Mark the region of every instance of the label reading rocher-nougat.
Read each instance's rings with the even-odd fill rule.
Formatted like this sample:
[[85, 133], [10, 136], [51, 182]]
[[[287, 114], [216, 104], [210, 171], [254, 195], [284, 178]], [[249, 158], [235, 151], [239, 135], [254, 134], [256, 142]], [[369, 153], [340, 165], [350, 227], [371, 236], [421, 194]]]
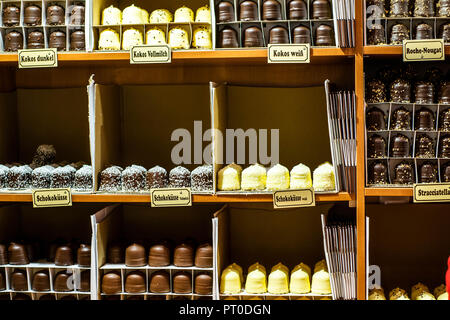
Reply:
[[310, 63], [310, 44], [268, 44], [268, 63]]
[[26, 49], [18, 51], [18, 64], [19, 68], [37, 68], [54, 67], [58, 67], [58, 56], [56, 48], [49, 48], [47, 49]]
[[274, 192], [273, 197], [273, 204], [275, 209], [307, 207], [315, 206], [315, 197], [314, 190], [310, 189], [301, 189], [297, 190], [293, 190], [279, 191]]
[[431, 184], [415, 184], [413, 190], [413, 199], [415, 203], [419, 203], [442, 202], [450, 202], [450, 183], [433, 183]]
[[141, 64], [162, 63], [171, 63], [171, 48], [167, 45], [139, 45], [137, 46], [133, 46], [130, 50], [130, 64]]
[[61, 188], [59, 189], [41, 189], [33, 190], [32, 193], [33, 204], [33, 208], [57, 207], [68, 206], [72, 206], [72, 197], [70, 188]]
[[444, 39], [433, 39], [431, 40], [403, 40], [403, 62], [424, 61], [438, 61], [445, 60]]
[[164, 188], [160, 189], [150, 189], [151, 201], [151, 207], [173, 207], [188, 206], [192, 206], [192, 196], [190, 188]]

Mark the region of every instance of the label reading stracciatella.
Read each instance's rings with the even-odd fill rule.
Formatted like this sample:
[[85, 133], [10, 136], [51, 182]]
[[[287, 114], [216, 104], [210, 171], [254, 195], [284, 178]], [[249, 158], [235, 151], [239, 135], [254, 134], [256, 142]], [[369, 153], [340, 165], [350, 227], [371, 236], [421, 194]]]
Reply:
[[315, 206], [315, 195], [313, 189], [300, 189], [298, 190], [294, 190], [278, 191], [274, 192], [273, 197], [273, 202], [275, 210], [276, 209], [289, 208], [304, 207], [308, 207]]
[[171, 63], [171, 48], [167, 45], [140, 45], [134, 46], [130, 49], [130, 64], [139, 64], [162, 63]]
[[26, 49], [18, 51], [18, 64], [19, 68], [37, 68], [54, 67], [58, 67], [58, 56], [56, 48], [50, 48], [46, 49]]
[[72, 206], [72, 197], [70, 188], [61, 188], [59, 189], [41, 189], [33, 190], [32, 194], [33, 202], [33, 207], [36, 208], [53, 207]]
[[310, 63], [310, 44], [268, 44], [268, 63]]
[[419, 203], [442, 202], [450, 202], [450, 183], [434, 183], [432, 184], [415, 184], [413, 190], [413, 199], [415, 203]]
[[438, 61], [445, 60], [444, 39], [435, 39], [431, 40], [403, 40], [403, 62], [426, 61]]
[[188, 206], [192, 206], [192, 197], [190, 188], [166, 188], [162, 189], [150, 189], [151, 201], [151, 207], [173, 207]]

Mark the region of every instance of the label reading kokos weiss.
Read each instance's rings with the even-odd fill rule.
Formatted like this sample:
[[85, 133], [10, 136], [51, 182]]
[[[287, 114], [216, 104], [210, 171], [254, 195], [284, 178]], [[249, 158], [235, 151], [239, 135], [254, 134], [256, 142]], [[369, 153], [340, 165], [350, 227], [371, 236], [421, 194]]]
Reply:
[[167, 188], [163, 189], [150, 189], [151, 201], [151, 207], [173, 207], [188, 206], [192, 206], [192, 197], [190, 188]]
[[434, 183], [432, 184], [415, 184], [413, 190], [413, 199], [415, 203], [443, 202], [450, 202], [450, 183]]
[[282, 44], [284, 45], [276, 44], [268, 44], [268, 63], [310, 63], [310, 44]]
[[45, 189], [33, 190], [32, 194], [33, 202], [33, 207], [36, 208], [53, 207], [72, 206], [72, 197], [70, 188], [61, 188], [59, 189]]
[[432, 40], [403, 40], [403, 62], [426, 61], [438, 61], [445, 60], [445, 56], [444, 43], [443, 39], [436, 39]]
[[56, 48], [50, 48], [46, 49], [26, 49], [18, 51], [18, 64], [19, 68], [35, 68], [58, 67], [58, 56]]
[[273, 202], [275, 210], [276, 209], [289, 208], [304, 207], [308, 207], [315, 206], [315, 195], [313, 189], [300, 189], [298, 190], [294, 190], [278, 191], [274, 192], [273, 197]]
[[163, 63], [171, 63], [171, 48], [167, 45], [141, 45], [137, 46], [133, 46], [130, 51], [130, 64], [140, 64]]

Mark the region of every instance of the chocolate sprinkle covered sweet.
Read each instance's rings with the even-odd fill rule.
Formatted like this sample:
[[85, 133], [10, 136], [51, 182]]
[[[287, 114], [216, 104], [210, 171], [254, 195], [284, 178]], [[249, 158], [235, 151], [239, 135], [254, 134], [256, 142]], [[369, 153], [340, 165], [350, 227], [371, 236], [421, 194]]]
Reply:
[[376, 107], [373, 107], [368, 111], [366, 116], [367, 130], [373, 131], [384, 130], [386, 129], [386, 116], [384, 112], [380, 109]]
[[77, 3], [71, 6], [71, 7], [69, 19], [69, 24], [74, 25], [84, 25], [85, 21], [85, 6], [80, 3]]
[[433, 29], [429, 24], [423, 23], [424, 24], [420, 24], [416, 27], [416, 31], [414, 39], [419, 40], [432, 39], [433, 37]]
[[392, 144], [391, 154], [391, 157], [399, 157], [401, 158], [410, 156], [410, 142], [409, 138], [401, 134], [397, 134], [397, 135], [393, 137], [391, 144]]
[[385, 84], [381, 81], [377, 79], [372, 79], [374, 80], [369, 81], [366, 86], [366, 102], [369, 103], [378, 103], [385, 102], [386, 100], [386, 91]]
[[443, 167], [442, 172], [442, 182], [446, 183], [449, 182], [450, 182], [450, 163], [448, 163]]
[[445, 111], [441, 111], [440, 122], [440, 130], [445, 131], [450, 131], [450, 109], [446, 109]]
[[386, 165], [382, 162], [375, 162], [370, 168], [371, 175], [369, 180], [371, 184], [387, 184], [387, 169]]
[[434, 1], [436, 0], [415, 0], [414, 12], [414, 16], [417, 17], [434, 17], [435, 12], [434, 9]]
[[177, 188], [190, 187], [191, 185], [191, 174], [189, 170], [181, 166], [178, 166], [170, 171], [169, 176], [169, 186], [172, 188]]
[[191, 176], [191, 185], [192, 191], [212, 191], [213, 189], [213, 170], [212, 165], [205, 165], [198, 167], [192, 171]]
[[449, 43], [450, 41], [450, 23], [442, 26], [440, 31], [439, 38], [444, 40], [445, 43]]
[[20, 9], [18, 6], [11, 4], [13, 5], [9, 5], [6, 3], [4, 3], [3, 16], [3, 24], [8, 27], [18, 26], [20, 22]]
[[438, 182], [437, 169], [435, 165], [434, 165], [430, 162], [425, 162], [421, 165], [420, 169], [419, 182], [422, 183], [434, 183]]
[[395, 167], [394, 172], [394, 184], [412, 184], [414, 183], [413, 178], [413, 169], [411, 164], [405, 162], [401, 162]]
[[440, 87], [439, 94], [438, 102], [441, 104], [450, 104], [450, 81], [443, 81]]
[[5, 51], [10, 52], [15, 52], [21, 49], [23, 49], [23, 34], [17, 31], [10, 31], [10, 32], [6, 34], [4, 45]]
[[440, 144], [440, 148], [439, 157], [444, 158], [450, 158], [450, 136], [445, 136], [441, 138]]
[[373, 24], [368, 30], [368, 44], [371, 45], [381, 45], [386, 44], [386, 42], [385, 29], [383, 25], [379, 24]]
[[395, 45], [402, 45], [403, 41], [403, 40], [407, 40], [410, 38], [409, 31], [409, 30], [405, 25], [401, 24], [397, 24], [392, 27], [391, 31], [390, 44]]
[[390, 0], [390, 17], [408, 17], [409, 15], [409, 0]]
[[65, 19], [65, 11], [63, 7], [59, 5], [56, 4], [48, 6], [47, 11], [47, 24], [52, 25], [64, 25]]
[[381, 18], [385, 17], [385, 0], [366, 0], [367, 8], [371, 8], [369, 7], [374, 6], [378, 7], [377, 10], [374, 10], [369, 13], [371, 13], [371, 17], [376, 18]]
[[410, 83], [406, 80], [402, 79], [397, 79], [391, 84], [390, 93], [391, 100], [392, 102], [405, 103], [409, 103], [411, 100], [411, 87]]
[[368, 157], [371, 158], [379, 158], [386, 157], [386, 142], [384, 138], [378, 135], [374, 135], [369, 138], [368, 147]]
[[399, 107], [393, 114], [391, 128], [393, 130], [410, 130], [411, 128], [411, 113], [403, 107]]
[[420, 135], [417, 140], [416, 147], [416, 157], [419, 158], [430, 158], [434, 157], [435, 152], [434, 149], [434, 145], [433, 141], [429, 136], [425, 135]]
[[450, 0], [439, 0], [438, 5], [438, 16], [441, 17], [450, 17]]
[[100, 184], [99, 191], [112, 192], [117, 192], [122, 190], [122, 173], [123, 169], [121, 167], [117, 166], [112, 166], [100, 172]]

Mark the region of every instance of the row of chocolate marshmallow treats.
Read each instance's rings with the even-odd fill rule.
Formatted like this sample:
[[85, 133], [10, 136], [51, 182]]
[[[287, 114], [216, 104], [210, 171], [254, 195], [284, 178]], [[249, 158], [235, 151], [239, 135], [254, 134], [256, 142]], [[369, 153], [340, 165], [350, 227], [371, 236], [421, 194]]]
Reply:
[[[450, 17], [450, 0], [366, 0], [366, 7], [371, 13], [371, 17], [376, 18], [380, 18], [388, 16], [393, 18], [412, 17]], [[379, 10], [370, 10], [370, 6], [376, 6]]]
[[271, 191], [293, 189], [307, 189], [313, 187], [315, 191], [331, 191], [335, 190], [335, 175], [333, 166], [327, 162], [317, 167], [313, 173], [313, 179], [311, 179], [311, 171], [306, 165], [300, 164], [294, 167], [291, 172], [285, 167], [279, 164], [274, 166], [268, 170], [263, 166], [257, 163], [243, 170], [242, 167], [234, 163], [226, 166], [218, 172], [218, 190], [225, 191], [234, 191], [238, 190], [247, 191], [259, 191], [266, 190]]
[[[76, 295], [70, 294], [59, 295], [58, 299], [57, 299], [55, 294], [44, 294], [33, 300], [47, 301], [50, 300], [61, 300], [66, 301], [73, 300], [77, 300], [77, 299]], [[32, 297], [28, 294], [27, 294], [19, 292], [13, 294], [12, 300], [21, 300], [23, 301], [28, 300], [32, 300]], [[4, 295], [0, 295], [0, 300], [10, 300], [8, 294]], [[78, 300], [90, 300], [90, 296], [88, 295], [84, 295]]]
[[267, 278], [266, 268], [257, 262], [249, 267], [245, 282], [242, 268], [238, 265], [234, 263], [230, 265], [222, 271], [220, 289], [220, 294], [262, 294], [266, 293], [275, 294], [285, 294], [289, 293], [296, 294], [305, 294], [310, 293], [320, 295], [331, 294], [330, 278], [325, 260], [322, 260], [315, 264], [313, 277], [311, 279], [311, 270], [308, 265], [301, 263], [294, 268], [289, 275], [289, 269], [284, 265], [280, 263], [272, 267], [271, 272]]
[[[389, 292], [389, 300], [450, 300], [444, 283], [434, 289], [432, 294], [429, 289], [426, 285], [419, 282], [411, 288], [411, 299], [405, 290], [400, 288], [395, 288]], [[370, 290], [369, 296], [369, 300], [386, 300], [384, 289], [380, 287]]]

